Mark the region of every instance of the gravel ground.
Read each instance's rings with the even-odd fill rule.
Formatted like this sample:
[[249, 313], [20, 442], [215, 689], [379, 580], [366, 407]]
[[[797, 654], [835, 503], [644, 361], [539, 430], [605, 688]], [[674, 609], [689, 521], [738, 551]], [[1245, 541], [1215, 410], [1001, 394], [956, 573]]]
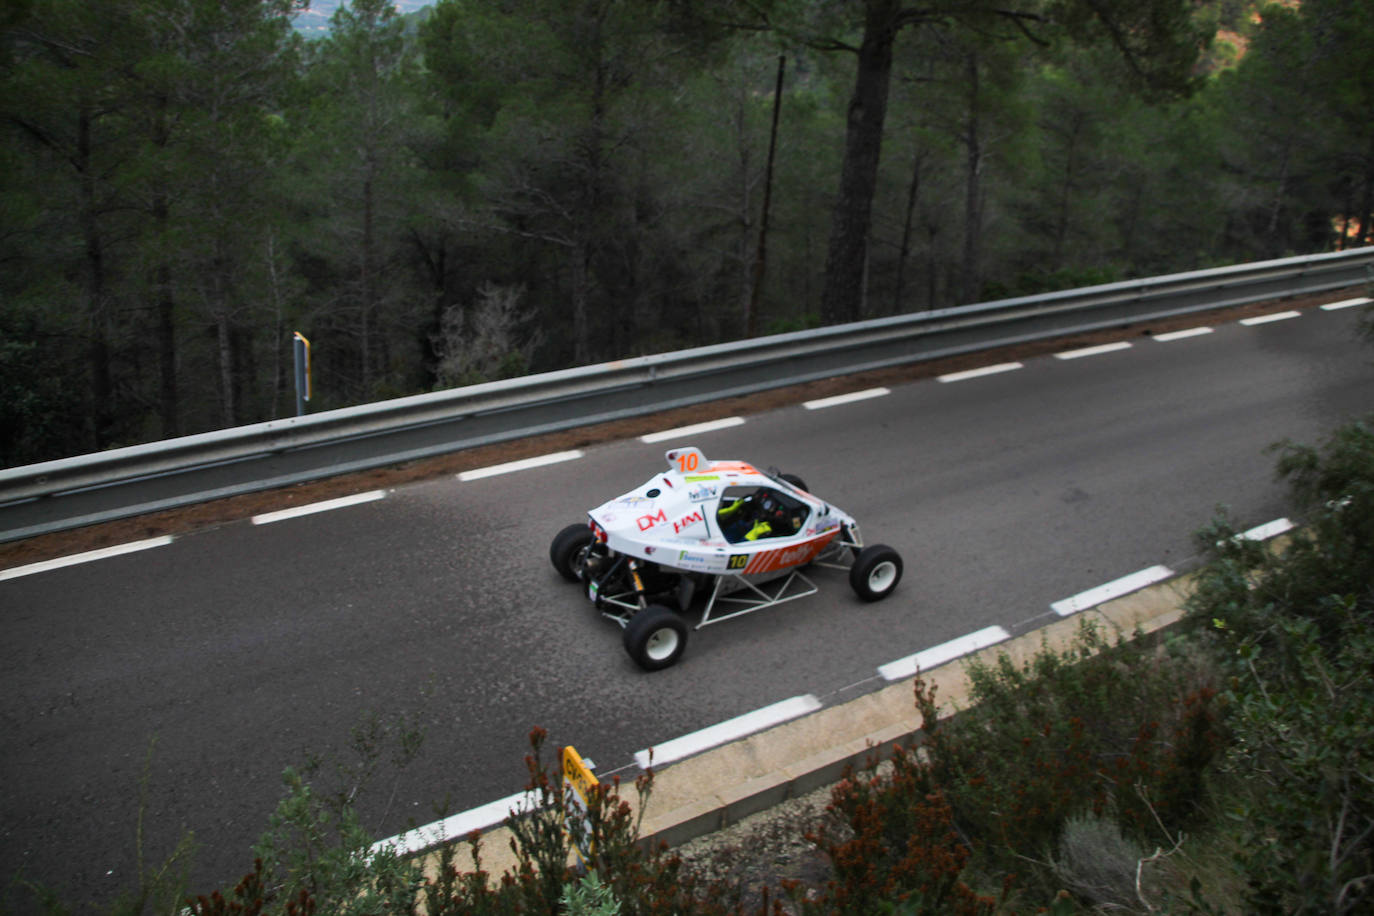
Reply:
[[[824, 819], [832, 788], [827, 786], [750, 816], [735, 824], [682, 845], [673, 850], [683, 861], [687, 871], [709, 884], [716, 883], [734, 894], [748, 912], [759, 907], [764, 886], [774, 898], [784, 880], [798, 881], [812, 888], [824, 885], [830, 874], [829, 862], [825, 855], [805, 838], [805, 834]], [[794, 911], [784, 902], [784, 912]]]

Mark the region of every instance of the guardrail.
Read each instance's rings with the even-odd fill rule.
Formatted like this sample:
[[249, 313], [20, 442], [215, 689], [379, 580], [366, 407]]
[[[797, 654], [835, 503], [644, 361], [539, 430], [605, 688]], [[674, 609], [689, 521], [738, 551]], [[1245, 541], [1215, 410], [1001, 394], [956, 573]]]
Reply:
[[[366, 437], [382, 437], [369, 444], [367, 456], [332, 461], [323, 453], [314, 468], [269, 476], [247, 467], [240, 481], [214, 488], [214, 496], [323, 477], [507, 439], [844, 374], [1221, 307], [1374, 283], [1374, 246], [1354, 250], [1211, 269], [898, 316], [622, 360], [278, 420], [31, 465], [0, 470], [0, 506], [91, 488], [101, 488], [300, 450], [330, 448]], [[486, 426], [476, 438], [459, 429], [440, 443], [392, 445], [389, 440], [404, 432], [501, 414], [507, 419]], [[192, 494], [166, 505], [192, 503], [206, 494]], [[147, 505], [133, 500], [128, 514]]]

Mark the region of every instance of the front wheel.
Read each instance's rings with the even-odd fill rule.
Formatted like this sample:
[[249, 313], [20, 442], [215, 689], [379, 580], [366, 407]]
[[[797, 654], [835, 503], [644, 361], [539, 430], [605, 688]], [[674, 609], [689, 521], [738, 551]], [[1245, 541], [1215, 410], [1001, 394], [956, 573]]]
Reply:
[[779, 473], [779, 478], [785, 481], [798, 490], [809, 492], [804, 480], [795, 474], [785, 473]]
[[902, 577], [903, 563], [899, 554], [889, 546], [879, 544], [864, 548], [857, 556], [850, 570], [849, 576], [851, 587], [861, 599], [872, 602], [883, 599], [893, 591]]
[[680, 617], [667, 608], [660, 605], [650, 605], [633, 614], [623, 632], [623, 642], [625, 650], [640, 667], [647, 671], [654, 671], [669, 667], [679, 660], [686, 648], [688, 627]]
[[587, 552], [594, 538], [592, 531], [586, 523], [569, 525], [559, 532], [552, 541], [550, 549], [550, 560], [561, 576], [569, 581], [578, 581]]

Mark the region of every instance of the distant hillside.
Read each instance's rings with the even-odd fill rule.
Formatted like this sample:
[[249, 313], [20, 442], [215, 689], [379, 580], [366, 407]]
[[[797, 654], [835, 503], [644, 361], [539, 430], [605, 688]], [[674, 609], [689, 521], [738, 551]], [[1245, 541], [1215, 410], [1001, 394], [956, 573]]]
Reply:
[[[311, 0], [309, 9], [296, 17], [295, 26], [297, 30], [308, 35], [328, 32], [330, 18], [338, 7], [345, 4], [346, 0]], [[396, 0], [393, 4], [397, 11], [403, 14], [412, 13], [432, 4], [435, 0]]]

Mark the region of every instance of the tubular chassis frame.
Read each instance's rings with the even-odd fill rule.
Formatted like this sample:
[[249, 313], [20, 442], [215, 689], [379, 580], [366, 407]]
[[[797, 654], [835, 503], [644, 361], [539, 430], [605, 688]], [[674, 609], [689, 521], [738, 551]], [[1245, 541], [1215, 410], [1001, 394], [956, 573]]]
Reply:
[[[738, 573], [713, 573], [714, 584], [695, 629], [813, 595], [820, 589], [796, 567], [758, 582]], [[587, 585], [588, 596], [605, 617], [615, 622], [623, 629], [634, 614], [648, 606], [638, 569], [639, 561], [622, 555], [599, 580], [590, 580]], [[846, 570], [851, 567], [853, 559], [864, 546], [857, 530], [845, 528], [807, 565]], [[600, 591], [600, 584], [614, 575], [621, 563], [628, 564], [632, 589], [607, 594]], [[733, 605], [737, 608], [717, 616], [712, 616], [718, 605]], [[797, 583], [800, 590], [792, 590]]]

